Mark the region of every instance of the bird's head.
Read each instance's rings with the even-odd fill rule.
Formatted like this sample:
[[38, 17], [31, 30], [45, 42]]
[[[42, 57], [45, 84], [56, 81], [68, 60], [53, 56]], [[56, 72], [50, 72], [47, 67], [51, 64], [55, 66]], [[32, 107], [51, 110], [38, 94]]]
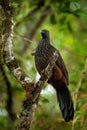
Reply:
[[41, 34], [43, 38], [49, 38], [49, 31], [45, 29], [41, 31]]

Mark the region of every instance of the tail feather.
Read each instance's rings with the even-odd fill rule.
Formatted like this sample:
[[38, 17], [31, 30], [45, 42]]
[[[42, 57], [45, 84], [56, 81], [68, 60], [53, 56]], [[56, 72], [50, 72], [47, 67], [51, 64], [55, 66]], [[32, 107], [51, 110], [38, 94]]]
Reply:
[[67, 121], [68, 123], [68, 121], [73, 120], [74, 113], [74, 109], [73, 102], [69, 91], [67, 87], [68, 86], [63, 86], [57, 90], [57, 95], [59, 103], [60, 108], [63, 116], [66, 122]]

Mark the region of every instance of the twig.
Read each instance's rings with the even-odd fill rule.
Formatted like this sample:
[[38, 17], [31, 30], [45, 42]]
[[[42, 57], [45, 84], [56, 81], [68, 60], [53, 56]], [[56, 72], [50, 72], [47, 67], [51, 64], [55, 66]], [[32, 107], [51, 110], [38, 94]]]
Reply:
[[[87, 65], [87, 56], [85, 59], [84, 67], [82, 71], [81, 70], [80, 78], [76, 86], [77, 86], [75, 91], [74, 94], [74, 108], [76, 112], [77, 102], [79, 91], [81, 87], [83, 80], [85, 72]], [[73, 118], [72, 126], [72, 130], [75, 130], [75, 123]]]
[[33, 43], [33, 41], [26, 37], [17, 33], [18, 34], [15, 33], [14, 37], [20, 37], [25, 41], [30, 44], [31, 43]]

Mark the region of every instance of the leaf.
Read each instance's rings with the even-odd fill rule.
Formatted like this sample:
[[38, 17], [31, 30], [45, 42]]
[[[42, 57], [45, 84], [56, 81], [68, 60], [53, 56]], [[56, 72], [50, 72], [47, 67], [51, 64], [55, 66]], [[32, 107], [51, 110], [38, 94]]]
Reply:
[[70, 4], [70, 8], [72, 11], [76, 11], [76, 10], [80, 9], [80, 7], [79, 3], [75, 2], [71, 2]]
[[49, 100], [46, 98], [45, 98], [41, 101], [44, 103], [49, 103]]

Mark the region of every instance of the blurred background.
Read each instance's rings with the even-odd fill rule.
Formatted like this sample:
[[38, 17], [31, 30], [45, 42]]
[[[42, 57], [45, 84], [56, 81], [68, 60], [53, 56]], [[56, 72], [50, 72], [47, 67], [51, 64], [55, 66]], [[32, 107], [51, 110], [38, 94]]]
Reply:
[[[34, 60], [34, 56], [31, 55], [32, 52], [36, 47], [38, 43], [41, 38], [40, 32], [42, 29], [46, 29], [50, 31], [51, 44], [57, 48], [60, 52], [63, 58], [68, 70], [69, 74], [69, 88], [74, 102], [75, 110], [75, 115], [74, 120], [68, 123], [64, 122], [58, 104], [57, 105], [56, 93], [52, 86], [45, 84], [41, 93], [38, 105], [36, 111], [33, 123], [32, 124], [31, 130], [87, 130], [87, 0], [9, 0], [15, 9], [14, 14], [14, 35], [13, 46], [14, 54], [17, 59], [19, 64], [31, 79], [35, 82], [37, 81], [39, 76], [36, 71]], [[17, 120], [22, 109], [22, 102], [25, 96], [25, 92], [21, 86], [12, 75], [6, 66], [2, 66], [4, 67], [0, 67], [0, 130], [14, 130], [17, 124]], [[4, 15], [0, 6], [0, 17]], [[0, 27], [1, 29], [2, 19], [0, 18]]]

